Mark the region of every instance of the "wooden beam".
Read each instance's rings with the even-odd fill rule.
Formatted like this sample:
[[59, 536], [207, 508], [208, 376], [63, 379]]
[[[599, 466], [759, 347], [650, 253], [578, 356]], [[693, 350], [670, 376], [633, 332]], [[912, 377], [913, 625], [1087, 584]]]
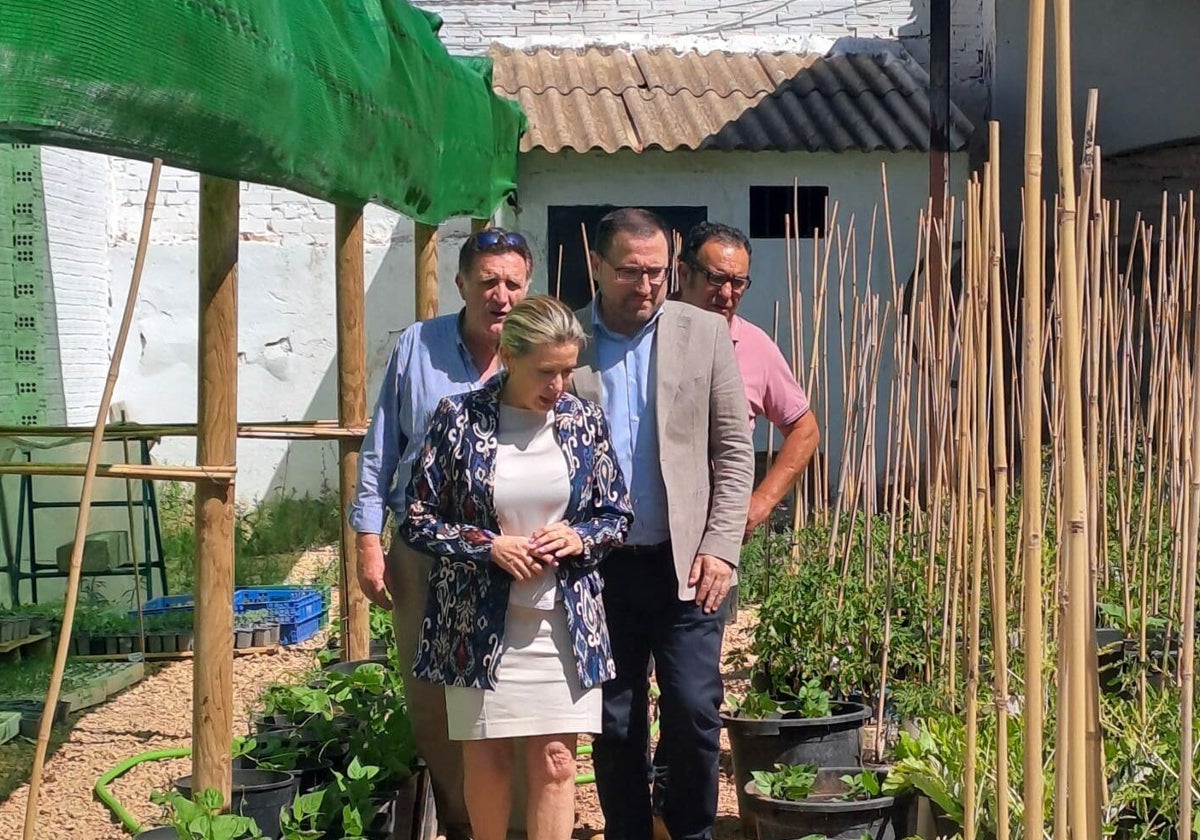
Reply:
[[[296, 420], [265, 423], [238, 423], [237, 432], [239, 438], [333, 440], [345, 438], [363, 438], [367, 430], [366, 422], [360, 426], [344, 426], [335, 421], [317, 421]], [[104, 440], [137, 440], [164, 437], [179, 437], [196, 436], [197, 424], [176, 423], [156, 424], [118, 423], [105, 427]], [[69, 426], [0, 426], [0, 438], [8, 437], [22, 439], [90, 437], [93, 427]]]
[[[367, 422], [366, 383], [364, 250], [362, 209], [337, 206], [336, 211], [336, 296], [339, 422], [344, 426], [365, 426]], [[342, 529], [339, 554], [341, 570], [341, 609], [343, 624], [343, 660], [360, 660], [368, 657], [369, 639], [369, 603], [358, 582], [355, 551], [356, 535], [345, 512], [354, 499], [361, 439], [345, 439], [339, 441], [340, 478], [339, 483], [342, 517]]]
[[[196, 789], [216, 788], [229, 803], [231, 783], [231, 744], [233, 736], [233, 656], [229, 641], [233, 632], [234, 550], [234, 485], [227, 481], [201, 481], [196, 484], [195, 627], [195, 665], [193, 683], [193, 772]], [[199, 305], [197, 465], [232, 467], [236, 462], [237, 356], [237, 288], [239, 183], [201, 174], [199, 222]]]
[[[236, 474], [236, 467], [125, 464], [98, 464], [95, 471], [96, 477], [135, 480], [166, 480], [190, 482], [208, 481], [213, 482], [232, 482]], [[37, 463], [19, 462], [0, 464], [0, 475], [56, 476], [60, 477], [81, 476], [86, 475], [86, 465], [77, 463]]]
[[437, 316], [439, 307], [438, 296], [438, 257], [437, 252], [438, 236], [436, 227], [414, 222], [415, 264], [415, 320], [426, 320]]

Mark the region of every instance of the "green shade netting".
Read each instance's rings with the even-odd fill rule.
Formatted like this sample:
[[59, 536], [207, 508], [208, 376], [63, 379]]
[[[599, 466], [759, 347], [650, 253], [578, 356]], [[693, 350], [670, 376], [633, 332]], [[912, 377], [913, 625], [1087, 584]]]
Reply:
[[65, 146], [143, 159], [161, 157], [167, 164], [229, 178], [278, 185], [339, 204], [380, 203], [424, 223], [435, 224], [453, 216], [487, 217], [515, 187], [517, 144], [526, 122], [517, 105], [492, 93], [490, 62], [451, 57], [436, 35], [441, 20], [400, 0], [0, 0], [0, 139]]

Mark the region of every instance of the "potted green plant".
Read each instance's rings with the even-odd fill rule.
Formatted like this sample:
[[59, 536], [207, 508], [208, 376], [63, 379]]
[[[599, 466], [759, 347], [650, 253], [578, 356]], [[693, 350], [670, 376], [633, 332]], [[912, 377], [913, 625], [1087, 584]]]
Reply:
[[175, 791], [152, 794], [151, 800], [167, 808], [169, 825], [138, 833], [138, 840], [177, 838], [181, 840], [263, 840], [264, 836], [252, 817], [230, 813], [223, 813], [223, 800], [220, 792], [214, 789], [199, 791], [193, 800]]
[[323, 744], [316, 739], [306, 740], [296, 736], [294, 731], [267, 731], [241, 742], [235, 752], [235, 766], [290, 772], [297, 777], [300, 792], [309, 792], [330, 781], [333, 765], [332, 760], [323, 756], [322, 751]]
[[[295, 777], [289, 772], [253, 769], [234, 769], [232, 773], [230, 808], [231, 815], [237, 815], [252, 821], [267, 839], [278, 838], [280, 831], [281, 813], [291, 802], [296, 792], [297, 784]], [[189, 775], [174, 780], [175, 789], [185, 797], [191, 797], [193, 777]], [[220, 798], [218, 793], [218, 808]]]
[[861, 762], [860, 730], [872, 711], [862, 704], [834, 700], [817, 680], [810, 680], [795, 691], [781, 690], [774, 695], [764, 692], [751, 692], [741, 698], [732, 696], [726, 700], [730, 711], [720, 716], [729, 736], [735, 784], [744, 833], [749, 837], [755, 837], [755, 818], [745, 789], [755, 772], [769, 770], [774, 764], [829, 766], [858, 766]]
[[759, 840], [789, 840], [814, 834], [833, 840], [860, 840], [864, 837], [883, 837], [890, 827], [894, 834], [899, 811], [896, 798], [881, 791], [886, 771], [859, 767], [819, 768], [810, 764], [776, 764], [772, 770], [755, 771], [752, 780], [744, 786], [750, 808], [754, 814]]
[[[363, 661], [387, 661], [390, 652], [394, 650], [396, 642], [391, 612], [372, 605], [369, 614], [369, 640], [368, 659]], [[341, 634], [336, 630], [330, 634], [326, 646], [318, 655], [322, 665], [328, 665], [342, 659]]]

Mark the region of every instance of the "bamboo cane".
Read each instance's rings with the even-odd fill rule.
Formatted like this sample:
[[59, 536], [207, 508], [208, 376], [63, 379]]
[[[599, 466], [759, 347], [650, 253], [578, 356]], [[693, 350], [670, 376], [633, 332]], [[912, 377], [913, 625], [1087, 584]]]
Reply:
[[145, 259], [162, 162], [156, 158], [153, 162], [143, 210], [143, 217], [131, 280], [89, 447], [71, 553], [62, 623], [52, 671], [39, 727], [30, 779], [23, 830], [23, 840], [34, 840], [43, 770], [56, 708], [61, 689], [77, 601], [82, 567], [82, 558], [89, 522], [94, 482], [108, 414], [130, 328]]
[[1072, 124], [1071, 43], [1071, 0], [1054, 0], [1058, 158], [1060, 184], [1059, 245], [1062, 254], [1059, 286], [1064, 330], [1059, 350], [1061, 386], [1065, 402], [1064, 420], [1065, 442], [1064, 503], [1066, 528], [1060, 528], [1060, 546], [1066, 563], [1067, 627], [1065, 656], [1067, 687], [1064, 706], [1069, 707], [1068, 726], [1059, 731], [1059, 744], [1070, 743], [1067, 759], [1067, 793], [1068, 821], [1078, 837], [1096, 840], [1097, 815], [1089, 812], [1091, 749], [1098, 740], [1097, 723], [1088, 717], [1095, 688], [1088, 680], [1088, 655], [1096, 656], [1087, 646], [1090, 637], [1087, 498], [1083, 437], [1082, 397], [1079, 378], [1082, 364], [1078, 266], [1076, 250], [1076, 222], [1077, 200], [1074, 173]]
[[589, 293], [594, 300], [596, 293], [596, 285], [590, 257], [591, 250], [588, 239], [586, 224], [581, 222], [580, 226], [583, 245], [589, 285]]
[[[964, 269], [964, 285], [967, 289], [964, 310], [969, 358], [964, 364], [960, 387], [974, 403], [971, 413], [972, 423], [963, 423], [975, 444], [972, 448], [970, 461], [960, 460], [960, 467], [973, 481], [971, 548], [971, 571], [967, 583], [968, 645], [966, 670], [966, 752], [964, 766], [964, 840], [974, 840], [978, 830], [977, 781], [978, 727], [978, 695], [980, 660], [980, 625], [984, 546], [987, 503], [988, 451], [984, 443], [988, 434], [986, 401], [987, 397], [986, 354], [983, 338], [986, 334], [986, 299], [979, 269], [983, 225], [981, 219], [983, 208], [980, 185], [975, 184], [969, 194], [967, 211], [968, 221], [963, 236], [971, 244], [969, 271]], [[984, 180], [990, 181], [990, 164], [984, 165]]]
[[1008, 726], [1007, 711], [1008, 697], [1007, 568], [1006, 521], [1008, 482], [1008, 466], [1004, 378], [1004, 337], [1000, 288], [1000, 255], [1001, 251], [999, 185], [999, 124], [993, 120], [989, 125], [989, 158], [991, 162], [989, 189], [988, 214], [991, 227], [990, 236], [989, 275], [991, 327], [991, 370], [993, 434], [993, 534], [990, 546], [991, 551], [992, 587], [991, 593], [994, 658], [993, 678], [997, 723], [996, 790], [997, 840], [1009, 840]]
[[[1180, 837], [1191, 837], [1193, 820], [1192, 806], [1193, 760], [1195, 621], [1196, 577], [1197, 569], [1197, 545], [1200, 540], [1200, 372], [1193, 361], [1191, 397], [1191, 419], [1189, 492], [1186, 536], [1184, 542], [1184, 577], [1181, 632], [1182, 642], [1180, 672], [1182, 691], [1180, 712], [1182, 726], [1181, 735], [1179, 820], [1178, 827]], [[1194, 346], [1200, 346], [1200, 320], [1196, 320], [1193, 335]]]
[[[564, 247], [560, 242], [558, 250], [558, 257], [556, 266], [555, 287], [554, 297], [561, 300], [561, 285]], [[588, 255], [585, 252], [585, 262], [589, 261]]]

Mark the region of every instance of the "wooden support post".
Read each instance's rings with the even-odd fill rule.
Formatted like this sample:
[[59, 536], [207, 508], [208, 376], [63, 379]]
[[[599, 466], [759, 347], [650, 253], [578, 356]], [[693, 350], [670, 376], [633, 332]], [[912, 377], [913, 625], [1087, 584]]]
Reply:
[[[343, 426], [365, 426], [367, 422], [365, 340], [365, 301], [363, 227], [362, 208], [337, 206], [335, 223], [336, 297], [339, 423]], [[369, 649], [369, 604], [358, 581], [355, 550], [356, 534], [344, 513], [354, 499], [361, 438], [344, 438], [339, 441], [340, 478], [339, 483], [342, 516], [342, 534], [340, 546], [343, 660], [353, 661], [367, 658]]]
[[[201, 481], [196, 484], [195, 627], [195, 663], [193, 683], [193, 769], [195, 790], [216, 788], [229, 803], [231, 780], [231, 746], [233, 734], [233, 655], [230, 642], [233, 632], [234, 548], [234, 484], [226, 481]], [[236, 462], [237, 420], [237, 285], [239, 182], [202, 175], [200, 181], [199, 237], [199, 305], [197, 465], [233, 466]]]
[[471, 218], [471, 232], [474, 233], [484, 230], [492, 226], [492, 220], [489, 218], [479, 219], [481, 218]]
[[437, 227], [414, 222], [415, 264], [415, 320], [426, 320], [437, 316], [439, 307], [438, 270], [438, 261], [437, 248], [438, 242]]

